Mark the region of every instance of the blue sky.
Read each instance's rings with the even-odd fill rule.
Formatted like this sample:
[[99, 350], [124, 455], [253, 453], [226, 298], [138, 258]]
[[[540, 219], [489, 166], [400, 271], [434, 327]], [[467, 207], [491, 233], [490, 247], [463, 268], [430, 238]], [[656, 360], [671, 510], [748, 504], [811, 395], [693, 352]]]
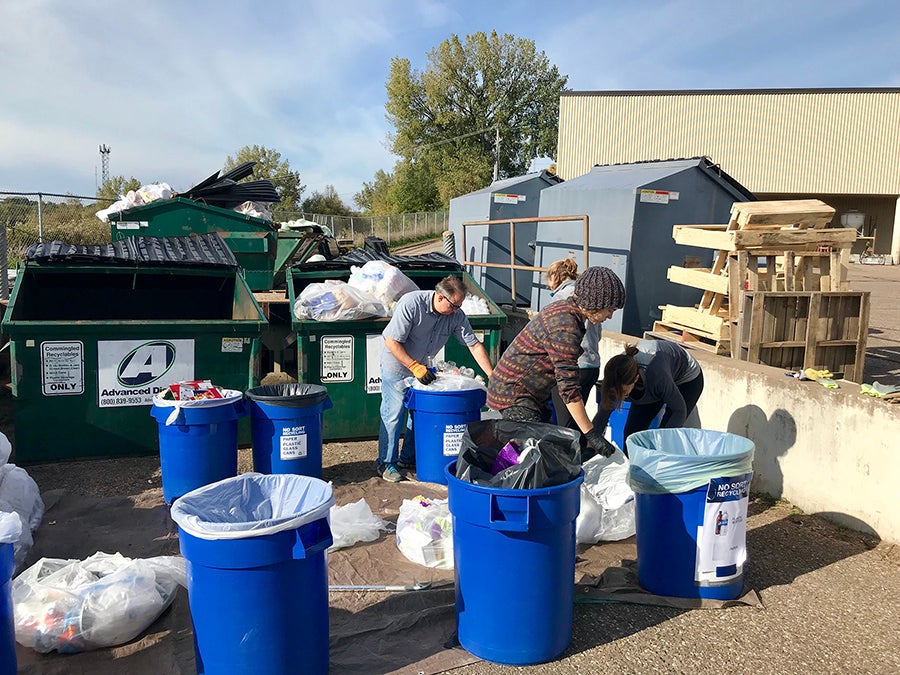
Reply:
[[533, 40], [576, 90], [617, 90], [832, 87], [900, 87], [900, 4], [893, 0], [806, 1], [630, 1], [576, 0], [560, 3], [477, 0], [443, 0], [217, 1], [150, 0], [135, 4], [98, 0], [1, 0], [0, 5], [0, 190], [94, 194], [100, 169], [99, 144], [110, 145], [110, 173], [149, 182], [166, 181], [176, 190], [185, 190], [217, 170], [242, 146], [257, 144], [278, 150], [307, 186], [307, 195], [332, 183], [346, 203], [378, 169], [391, 170], [397, 158], [386, 149], [385, 86], [391, 57], [405, 57], [422, 70], [429, 51], [449, 36], [494, 30]]

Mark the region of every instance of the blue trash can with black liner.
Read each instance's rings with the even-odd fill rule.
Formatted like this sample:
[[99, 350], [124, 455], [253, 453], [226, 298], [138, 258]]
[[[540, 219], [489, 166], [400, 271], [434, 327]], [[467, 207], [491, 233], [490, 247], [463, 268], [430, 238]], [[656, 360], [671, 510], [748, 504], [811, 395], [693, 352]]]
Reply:
[[754, 445], [749, 439], [730, 433], [698, 429], [676, 428], [647, 430], [632, 434], [627, 441], [630, 462], [629, 483], [635, 494], [635, 517], [638, 579], [644, 589], [655, 595], [732, 601], [743, 593], [746, 559], [746, 524]]
[[290, 675], [296, 673], [320, 674], [328, 672], [329, 652], [328, 584], [325, 551], [333, 542], [327, 518], [334, 499], [330, 485], [319, 479], [299, 475], [246, 473], [190, 492], [176, 500], [170, 513], [178, 528], [180, 550], [186, 561], [188, 592], [193, 629], [197, 673], [206, 674]]
[[160, 461], [164, 501], [170, 505], [177, 498], [197, 488], [237, 475], [238, 421], [247, 415], [242, 393], [236, 390], [224, 390], [225, 397], [221, 399], [204, 399], [192, 401], [172, 401], [154, 397], [150, 413], [158, 422]]
[[253, 387], [246, 392], [251, 419], [251, 428], [254, 470], [266, 474], [290, 473], [321, 478], [322, 474], [323, 412], [332, 408], [332, 403], [324, 386], [314, 384], [294, 383], [283, 383]]
[[575, 524], [580, 508], [580, 489], [584, 474], [562, 485], [533, 489], [504, 489], [474, 484], [456, 478], [456, 461], [445, 468], [450, 512], [452, 516], [458, 638], [461, 645], [472, 654], [488, 661], [511, 665], [527, 665], [547, 662], [559, 657], [569, 645], [572, 635], [575, 557]]
[[420, 481], [447, 484], [445, 468], [459, 453], [461, 440], [468, 423], [480, 421], [482, 408], [486, 401], [486, 390], [479, 388], [460, 390], [434, 390], [409, 387], [403, 402], [414, 419], [412, 430], [415, 436], [416, 478]]

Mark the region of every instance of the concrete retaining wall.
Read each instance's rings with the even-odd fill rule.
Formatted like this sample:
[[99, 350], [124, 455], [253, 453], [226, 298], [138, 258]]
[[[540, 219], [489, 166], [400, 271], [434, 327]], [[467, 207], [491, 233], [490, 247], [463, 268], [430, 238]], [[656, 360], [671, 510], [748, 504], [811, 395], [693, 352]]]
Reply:
[[[853, 529], [876, 534], [885, 541], [900, 543], [900, 406], [859, 394], [858, 384], [841, 383], [839, 389], [826, 389], [817, 383], [786, 377], [783, 370], [739, 361], [691, 350], [703, 368], [705, 387], [698, 405], [702, 428], [730, 432], [752, 439], [755, 445], [753, 490], [788, 500], [807, 513], [816, 513]], [[621, 351], [625, 342], [637, 339], [604, 330], [601, 345], [602, 362]]]

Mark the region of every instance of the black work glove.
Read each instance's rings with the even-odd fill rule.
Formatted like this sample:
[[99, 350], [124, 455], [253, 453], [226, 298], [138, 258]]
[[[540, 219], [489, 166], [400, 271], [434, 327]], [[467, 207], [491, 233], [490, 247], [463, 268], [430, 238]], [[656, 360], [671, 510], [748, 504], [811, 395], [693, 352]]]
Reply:
[[615, 446], [605, 439], [601, 431], [595, 426], [590, 431], [583, 435], [586, 442], [587, 447], [582, 454], [582, 462], [586, 461], [599, 453], [604, 457], [610, 457], [616, 450]]

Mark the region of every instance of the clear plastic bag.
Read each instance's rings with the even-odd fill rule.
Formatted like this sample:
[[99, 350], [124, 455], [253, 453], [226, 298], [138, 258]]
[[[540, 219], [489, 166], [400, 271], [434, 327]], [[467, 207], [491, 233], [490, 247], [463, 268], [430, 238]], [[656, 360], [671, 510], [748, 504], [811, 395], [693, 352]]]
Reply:
[[190, 535], [207, 540], [235, 539], [272, 534], [286, 530], [297, 529], [306, 524], [327, 517], [334, 500], [331, 486], [320, 479], [295, 474], [275, 474], [245, 473], [194, 490], [174, 501], [171, 510], [171, 518]]
[[690, 491], [707, 485], [711, 479], [744, 474], [751, 471], [755, 446], [751, 440], [731, 433], [688, 428], [672, 428], [668, 429], [652, 429], [631, 434], [626, 441], [631, 465], [629, 472], [629, 484], [634, 491], [643, 494], [675, 494]]
[[16, 568], [21, 566], [33, 544], [32, 532], [38, 528], [44, 515], [44, 505], [38, 486], [25, 469], [6, 463], [11, 452], [11, 445], [5, 435], [0, 432], [0, 512], [16, 513], [22, 526], [15, 541], [7, 542], [14, 544], [14, 557]]
[[452, 522], [447, 499], [427, 499], [421, 495], [411, 500], [405, 498], [401, 505], [397, 522], [396, 534], [398, 547], [405, 557], [411, 561], [430, 568], [454, 569], [453, 554]]
[[299, 319], [310, 319], [320, 321], [336, 321], [359, 320], [369, 318], [381, 318], [390, 316], [390, 311], [384, 303], [371, 294], [353, 287], [346, 282], [335, 280], [327, 280], [322, 283], [311, 283], [302, 290], [294, 305], [294, 314]]
[[388, 530], [389, 523], [373, 513], [365, 500], [361, 498], [356, 502], [344, 505], [331, 507], [329, 519], [333, 541], [333, 545], [327, 550], [332, 551], [351, 546], [359, 542], [371, 542], [379, 538], [381, 530]]
[[43, 558], [12, 581], [12, 597], [14, 608], [16, 641], [41, 653], [53, 652], [72, 653], [122, 644], [133, 639], [151, 625], [174, 598], [178, 585], [186, 586], [185, 560], [177, 556], [163, 556], [145, 559], [130, 559], [118, 554], [108, 554], [99, 552], [83, 561]]
[[581, 490], [581, 508], [576, 521], [576, 541], [580, 543], [595, 544], [600, 541], [617, 541], [635, 535], [634, 494], [627, 482], [629, 461], [619, 449], [609, 457], [595, 456], [583, 465], [585, 475]]
[[352, 266], [348, 285], [370, 294], [390, 308], [401, 297], [409, 292], [418, 290], [418, 286], [397, 268], [381, 260], [372, 260], [366, 262], [362, 267]]

